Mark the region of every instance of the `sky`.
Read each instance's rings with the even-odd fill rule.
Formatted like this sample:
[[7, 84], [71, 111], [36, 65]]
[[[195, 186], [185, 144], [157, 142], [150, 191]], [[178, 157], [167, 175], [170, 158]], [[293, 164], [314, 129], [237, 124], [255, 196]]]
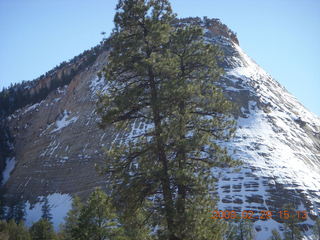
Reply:
[[[201, 17], [218, 18], [237, 34], [241, 48], [263, 68], [269, 73], [311, 111], [320, 116], [320, 103], [319, 99], [320, 85], [320, 63], [319, 59], [320, 51], [320, 0], [314, 0], [221, 0], [171, 0], [173, 11], [181, 17], [197, 16]], [[112, 31], [115, 8], [117, 0], [0, 0], [0, 89], [23, 80], [33, 80], [61, 63], [98, 44], [102, 38], [101, 32], [105, 31], [107, 35]]]

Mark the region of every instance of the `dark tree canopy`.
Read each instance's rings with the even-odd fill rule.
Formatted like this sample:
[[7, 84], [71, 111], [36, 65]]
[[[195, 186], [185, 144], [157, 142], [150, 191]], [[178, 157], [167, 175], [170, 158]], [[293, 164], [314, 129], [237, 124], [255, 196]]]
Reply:
[[222, 236], [224, 225], [210, 222], [208, 213], [214, 207], [214, 198], [210, 193], [213, 189], [213, 181], [211, 171], [212, 166], [226, 166], [233, 163], [226, 151], [217, 144], [217, 140], [225, 140], [232, 136], [234, 129], [234, 123], [229, 114], [232, 107], [215, 83], [223, 72], [216, 63], [221, 54], [217, 47], [205, 43], [202, 29], [196, 26], [184, 26], [176, 28], [172, 26], [175, 16], [168, 1], [119, 0], [115, 21], [115, 27], [110, 40], [109, 61], [100, 75], [105, 77], [108, 87], [107, 94], [101, 95], [97, 110], [102, 117], [101, 126], [105, 127], [111, 124], [121, 131], [130, 131], [136, 122], [143, 122], [146, 127], [135, 134], [127, 135], [120, 139], [107, 151], [106, 166], [104, 171], [110, 183], [110, 190], [119, 209], [125, 215], [143, 209], [155, 216], [152, 223], [158, 229], [157, 233], [161, 239], [204, 239], [214, 233], [217, 240]]

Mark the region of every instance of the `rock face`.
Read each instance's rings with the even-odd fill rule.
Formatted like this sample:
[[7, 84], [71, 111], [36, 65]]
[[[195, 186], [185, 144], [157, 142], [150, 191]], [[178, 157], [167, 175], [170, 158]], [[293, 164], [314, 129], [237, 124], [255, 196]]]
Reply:
[[56, 192], [75, 194], [89, 193], [93, 188], [102, 184], [102, 180], [98, 175], [94, 165], [102, 161], [102, 146], [108, 146], [113, 138], [112, 131], [103, 132], [97, 126], [97, 117], [95, 113], [95, 103], [97, 91], [102, 82], [97, 79], [97, 72], [106, 63], [107, 53], [103, 52], [93, 66], [75, 76], [69, 84], [50, 93], [47, 98], [39, 103], [18, 110], [9, 117], [9, 128], [14, 140], [14, 144], [16, 163], [15, 168], [6, 184], [8, 198], [20, 197], [33, 202], [40, 196]]
[[[291, 202], [295, 204], [298, 210], [308, 210], [309, 218], [301, 224], [306, 228], [313, 223], [312, 216], [319, 214], [320, 206], [320, 119], [302, 106], [298, 101], [242, 51], [234, 34], [216, 19], [203, 21], [197, 18], [181, 19], [179, 24], [197, 24], [204, 27], [207, 41], [219, 45], [225, 54], [224, 60], [220, 63], [226, 72], [219, 83], [227, 97], [237, 104], [238, 108], [234, 113], [238, 126], [235, 138], [229, 142], [221, 142], [233, 157], [245, 163], [238, 169], [212, 169], [217, 179], [217, 192], [220, 198], [218, 205], [218, 210], [236, 210], [240, 215], [243, 210], [251, 210], [257, 213], [262, 210], [274, 211], [273, 220], [262, 221], [257, 219], [255, 223], [256, 239], [266, 239], [273, 228], [281, 228], [281, 220], [277, 215], [285, 203]], [[5, 199], [22, 199], [34, 203], [38, 197], [55, 193], [78, 194], [85, 196], [96, 186], [102, 186], [106, 183], [97, 173], [94, 165], [103, 163], [103, 148], [108, 148], [121, 134], [110, 128], [104, 131], [98, 128], [97, 123], [99, 119], [95, 112], [95, 103], [97, 99], [97, 93], [105, 88], [105, 81], [97, 79], [97, 74], [107, 62], [108, 50], [101, 52], [94, 63], [74, 76], [70, 83], [53, 91], [41, 102], [20, 109], [8, 117], [8, 128], [13, 138], [15, 165], [3, 187], [6, 191]], [[130, 131], [142, 128], [143, 124], [135, 123]]]

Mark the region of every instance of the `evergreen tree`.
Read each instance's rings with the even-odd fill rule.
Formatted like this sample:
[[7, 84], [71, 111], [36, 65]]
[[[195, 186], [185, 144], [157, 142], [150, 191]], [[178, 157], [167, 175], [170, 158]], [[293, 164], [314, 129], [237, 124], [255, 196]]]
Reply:
[[[214, 202], [212, 195], [213, 185], [211, 170], [212, 166], [225, 166], [234, 162], [226, 155], [226, 150], [219, 147], [216, 141], [228, 139], [233, 134], [234, 124], [227, 113], [233, 108], [215, 84], [222, 72], [217, 65], [217, 59], [221, 54], [217, 48], [205, 43], [202, 30], [196, 27], [171, 27], [174, 16], [168, 1], [119, 0], [115, 21], [115, 27], [110, 41], [111, 49], [107, 65], [103, 73], [107, 80], [108, 93], [100, 97], [98, 111], [102, 117], [101, 127], [112, 124], [120, 129], [130, 129], [134, 121], [139, 121], [147, 124], [151, 127], [128, 139], [116, 143], [107, 153], [106, 174], [110, 182], [110, 190], [119, 209], [125, 212], [134, 212], [140, 209], [147, 209], [158, 217], [154, 223], [164, 239], [206, 239], [215, 235], [218, 240], [225, 228], [223, 223], [200, 224], [210, 220], [209, 214]], [[150, 199], [153, 204], [149, 206]]]
[[254, 239], [253, 228], [253, 222], [248, 219], [242, 219], [238, 220], [234, 220], [231, 224], [230, 222], [229, 228], [227, 232], [226, 237], [225, 239], [230, 240], [252, 240]]
[[18, 225], [12, 218], [8, 223], [4, 221], [0, 222], [0, 239], [6, 240], [4, 239], [11, 240], [31, 240], [31, 239], [30, 235], [23, 222], [21, 221]]
[[51, 207], [50, 205], [47, 197], [45, 197], [44, 200], [42, 207], [42, 214], [41, 218], [50, 222], [51, 222], [52, 218], [52, 215], [50, 211], [51, 211]]
[[8, 209], [6, 213], [4, 214], [6, 215], [5, 217], [7, 221], [11, 220], [12, 219], [17, 223], [18, 223], [25, 220], [26, 203], [23, 201], [11, 201]]
[[54, 232], [52, 224], [47, 220], [45, 219], [40, 219], [39, 221], [33, 224], [29, 230], [32, 240], [55, 240], [57, 239]]
[[80, 213], [77, 226], [71, 230], [73, 239], [86, 240], [97, 240], [112, 239], [117, 240], [124, 239], [123, 230], [119, 224], [119, 221], [116, 214], [109, 197], [105, 193], [99, 189], [96, 189], [91, 195], [88, 200], [85, 206], [82, 207]]
[[7, 222], [3, 220], [0, 220], [0, 239], [7, 240], [9, 239], [9, 234], [7, 230]]
[[135, 211], [131, 211], [127, 213], [125, 211], [121, 212], [124, 214], [119, 213], [119, 220], [124, 230], [124, 235], [126, 239], [135, 240], [153, 240], [154, 238], [151, 233], [152, 231], [151, 226], [153, 222], [152, 219], [153, 215], [148, 212], [148, 208], [139, 208]]
[[3, 199], [3, 197], [2, 193], [3, 193], [0, 189], [0, 220], [5, 219], [6, 211], [5, 212], [5, 207]]
[[272, 235], [270, 239], [271, 240], [282, 240], [282, 238], [279, 232], [275, 229], [272, 230]]
[[[168, 162], [165, 152], [162, 134], [160, 105], [158, 94], [159, 85], [155, 75], [152, 57], [158, 55], [163, 45], [168, 42], [170, 30], [170, 21], [174, 18], [168, 1], [120, 0], [117, 6], [117, 12], [115, 16], [115, 28], [112, 35], [111, 45], [113, 50], [110, 52], [109, 59], [105, 74], [108, 81], [110, 94], [102, 98], [100, 112], [104, 114], [102, 124], [117, 123], [120, 128], [126, 126], [129, 120], [139, 119], [150, 120], [155, 124], [154, 133], [155, 137], [150, 144], [146, 142], [139, 147], [136, 143], [130, 147], [122, 146], [113, 149], [108, 154], [111, 167], [117, 169], [110, 176], [110, 180], [120, 182], [119, 187], [113, 192], [122, 199], [126, 199], [127, 191], [129, 196], [128, 201], [117, 202], [127, 204], [127, 208], [134, 212], [150, 193], [156, 191], [161, 184], [167, 227], [169, 231], [170, 239], [174, 239], [173, 233], [174, 223], [174, 206], [172, 193], [170, 189], [170, 181], [168, 171]], [[144, 160], [139, 163], [139, 168], [145, 168], [143, 175], [137, 170], [135, 176], [130, 176], [131, 168], [135, 168], [137, 158]], [[147, 159], [157, 159], [157, 165]], [[145, 108], [151, 108], [145, 113]], [[142, 191], [137, 192], [137, 186]]]
[[26, 209], [26, 202], [22, 200], [20, 201], [19, 202], [15, 204], [13, 214], [13, 218], [17, 224], [21, 222], [21, 221], [25, 221]]
[[315, 240], [320, 240], [320, 217], [317, 217], [316, 221], [315, 219], [315, 223], [313, 229], [313, 236]]
[[74, 231], [77, 227], [79, 223], [79, 219], [81, 208], [82, 210], [83, 205], [81, 202], [79, 197], [77, 196], [76, 195], [73, 199], [72, 206], [71, 210], [67, 213], [67, 215], [65, 219], [65, 223], [62, 227], [62, 231], [63, 239], [66, 240], [72, 240], [73, 238], [72, 239], [73, 229]]
[[297, 208], [292, 204], [286, 204], [283, 206], [283, 210], [288, 212], [289, 216], [289, 218], [284, 220], [285, 231], [284, 232], [285, 240], [299, 240], [303, 239], [299, 226], [299, 222], [301, 222], [301, 221], [298, 217], [296, 211]]

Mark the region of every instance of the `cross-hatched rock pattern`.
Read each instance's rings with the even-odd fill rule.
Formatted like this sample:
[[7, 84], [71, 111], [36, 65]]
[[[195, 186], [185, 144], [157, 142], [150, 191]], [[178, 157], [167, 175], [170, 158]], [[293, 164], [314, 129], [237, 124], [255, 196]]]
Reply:
[[[232, 168], [212, 168], [212, 174], [217, 178], [216, 191], [219, 197], [217, 210], [234, 210], [240, 213], [245, 210], [261, 211], [266, 210], [276, 213], [288, 202], [294, 203], [299, 210], [308, 210], [309, 218], [301, 224], [306, 231], [313, 222], [313, 216], [319, 214], [320, 206], [320, 119], [309, 111], [283, 87], [243, 52], [234, 34], [224, 27], [215, 19], [209, 22], [191, 18], [180, 20], [180, 24], [200, 24], [204, 29], [207, 42], [220, 46], [225, 55], [220, 64], [226, 72], [217, 83], [223, 90], [226, 96], [238, 106], [233, 115], [237, 121], [237, 129], [235, 137], [229, 142], [218, 142], [225, 146], [232, 157], [243, 162], [243, 166]], [[33, 202], [37, 201], [37, 197], [55, 193], [87, 195], [94, 187], [105, 186], [106, 182], [97, 174], [96, 165], [103, 164], [104, 148], [110, 147], [114, 142], [128, 138], [149, 127], [147, 123], [135, 122], [129, 132], [118, 132], [110, 126], [105, 131], [98, 128], [99, 117], [95, 111], [97, 94], [106, 90], [107, 86], [104, 80], [98, 78], [97, 74], [108, 61], [108, 49], [101, 52], [94, 63], [74, 76], [70, 84], [52, 91], [45, 99], [38, 103], [18, 110], [7, 118], [9, 129], [13, 139], [15, 166], [4, 186], [7, 199], [19, 198]], [[262, 240], [268, 238], [273, 227], [282, 230], [281, 219], [275, 217], [267, 221], [257, 220], [255, 224], [256, 238]]]

